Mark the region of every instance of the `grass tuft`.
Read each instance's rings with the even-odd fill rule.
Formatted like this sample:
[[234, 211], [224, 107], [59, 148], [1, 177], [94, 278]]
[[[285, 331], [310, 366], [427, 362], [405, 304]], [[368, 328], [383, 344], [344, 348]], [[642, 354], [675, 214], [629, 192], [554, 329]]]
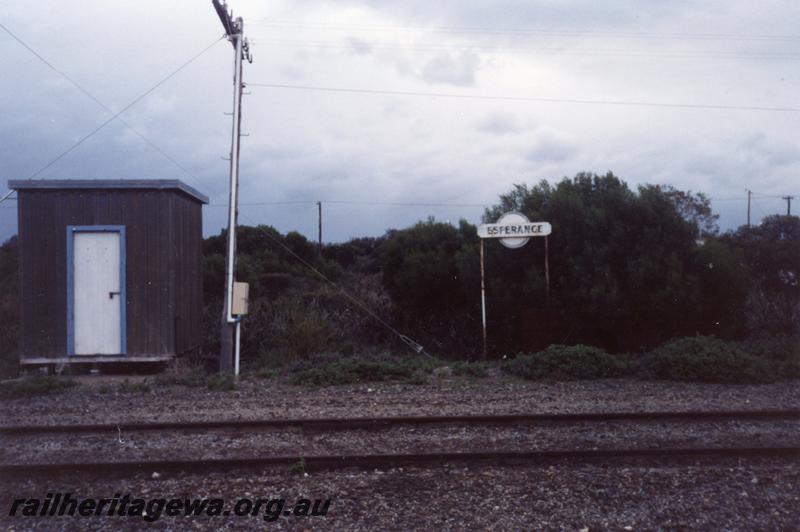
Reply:
[[12, 399], [35, 396], [48, 395], [61, 393], [70, 388], [77, 386], [77, 382], [51, 376], [37, 375], [35, 376], [25, 377], [0, 383], [0, 399]]

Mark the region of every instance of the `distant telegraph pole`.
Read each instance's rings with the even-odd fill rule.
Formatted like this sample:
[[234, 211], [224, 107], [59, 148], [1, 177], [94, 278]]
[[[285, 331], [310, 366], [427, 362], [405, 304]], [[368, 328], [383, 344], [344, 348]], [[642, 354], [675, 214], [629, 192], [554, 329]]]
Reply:
[[[241, 114], [241, 98], [244, 85], [242, 81], [242, 63], [243, 59], [253, 62], [249, 50], [249, 44], [243, 33], [243, 18], [237, 17], [235, 21], [224, 0], [220, 5], [219, 0], [211, 0], [220, 19], [228, 39], [232, 43], [234, 50], [234, 84], [232, 134], [230, 158], [229, 209], [227, 232], [227, 249], [225, 293], [225, 305], [222, 315], [220, 337], [220, 373], [238, 373], [239, 332], [240, 318], [233, 315], [233, 300], [236, 242], [236, 227], [238, 211], [238, 191]], [[235, 358], [234, 355], [234, 331], [235, 333]]]
[[794, 198], [794, 196], [788, 195], [790, 196], [785, 196], [781, 198], [787, 201], [787, 216], [791, 216], [791, 202]]
[[751, 201], [752, 191], [748, 189], [746, 189], [747, 195], [747, 227], [750, 228], [751, 226]]
[[320, 253], [322, 250], [322, 202], [317, 200], [318, 212], [318, 242]]

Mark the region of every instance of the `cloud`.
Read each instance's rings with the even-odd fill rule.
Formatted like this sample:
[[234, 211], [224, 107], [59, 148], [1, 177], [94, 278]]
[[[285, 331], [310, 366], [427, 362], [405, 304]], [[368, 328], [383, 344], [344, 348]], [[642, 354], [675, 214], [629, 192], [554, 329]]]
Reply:
[[446, 53], [439, 54], [425, 64], [422, 70], [422, 79], [428, 83], [433, 84], [445, 84], [457, 86], [471, 86], [475, 84], [475, 75], [479, 65], [479, 59], [473, 52], [461, 52], [460, 54]]
[[511, 113], [497, 112], [485, 117], [478, 126], [479, 131], [495, 135], [506, 135], [518, 133], [521, 129], [517, 122], [516, 118]]
[[562, 162], [576, 155], [578, 150], [574, 143], [564, 136], [565, 135], [547, 131], [539, 133], [536, 137], [531, 148], [526, 151], [525, 156], [526, 160], [533, 163], [543, 163]]
[[346, 38], [351, 50], [357, 55], [370, 55], [373, 50], [373, 46], [366, 40], [351, 36], [351, 37]]
[[[463, 93], [476, 95], [783, 106], [796, 106], [797, 77], [793, 75], [794, 42], [778, 37], [795, 34], [800, 5], [777, 1], [723, 3], [713, 0], [636, 3], [626, 0], [593, 1], [465, 0], [344, 0], [335, 3], [321, 0], [233, 0], [255, 47], [255, 63], [245, 65], [245, 82], [413, 92]], [[613, 171], [631, 183], [656, 182], [709, 193], [713, 197], [739, 197], [745, 187], [770, 195], [797, 194], [800, 152], [797, 140], [797, 114], [677, 109], [331, 92], [251, 86], [244, 102], [242, 153], [242, 191], [248, 202], [332, 199], [373, 201], [491, 203], [513, 183], [560, 179], [582, 170]], [[4, 22], [41, 54], [113, 109], [120, 109], [221, 34], [212, 7], [188, 0], [165, 3], [155, 18], [148, 2], [87, 0], [77, 12], [58, 0], [10, 3]], [[47, 178], [180, 178], [225, 204], [230, 134], [231, 46], [223, 40], [123, 116], [197, 177], [190, 177], [115, 121], [40, 176]], [[0, 85], [0, 179], [26, 177], [109, 117], [107, 113], [0, 31], [0, 53], [9, 76]], [[330, 205], [325, 208], [326, 241], [380, 233], [432, 215], [442, 219], [480, 218], [480, 209]], [[316, 235], [316, 217], [313, 206], [247, 207], [247, 219]], [[723, 210], [723, 227], [742, 223], [742, 205], [729, 202], [714, 205]], [[205, 209], [205, 233], [216, 233], [225, 222], [224, 208]], [[0, 221], [0, 241], [17, 231], [11, 208]], [[766, 215], [782, 208], [763, 201]], [[774, 54], [769, 60], [746, 55]]]

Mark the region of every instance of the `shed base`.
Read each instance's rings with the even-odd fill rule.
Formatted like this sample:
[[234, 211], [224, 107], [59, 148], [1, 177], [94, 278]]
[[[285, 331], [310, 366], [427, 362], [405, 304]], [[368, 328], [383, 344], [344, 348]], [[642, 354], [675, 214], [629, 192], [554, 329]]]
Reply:
[[165, 355], [130, 355], [88, 356], [82, 355], [76, 356], [49, 358], [51, 357], [20, 358], [20, 365], [72, 364], [101, 363], [119, 364], [138, 363], [149, 363], [168, 362], [175, 357], [171, 354]]

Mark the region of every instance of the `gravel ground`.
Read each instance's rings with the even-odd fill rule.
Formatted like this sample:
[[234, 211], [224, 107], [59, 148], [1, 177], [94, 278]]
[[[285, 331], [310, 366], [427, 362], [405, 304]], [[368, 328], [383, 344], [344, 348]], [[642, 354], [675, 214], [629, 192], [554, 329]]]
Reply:
[[[279, 528], [346, 530], [512, 529], [597, 530], [685, 529], [706, 530], [800, 530], [800, 464], [786, 459], [728, 459], [684, 462], [619, 462], [556, 465], [551, 467], [441, 465], [437, 467], [370, 471], [342, 470], [296, 475], [283, 469], [195, 474], [143, 474], [121, 479], [85, 476], [22, 480], [0, 480], [0, 529], [21, 530], [83, 529], [134, 530], [154, 526], [160, 530], [264, 528], [262, 517], [165, 517], [151, 525], [140, 518], [35, 518], [7, 516], [14, 497], [45, 497], [46, 492], [70, 492], [77, 497], [113, 497], [116, 492], [142, 498], [222, 497], [232, 506], [238, 497], [286, 498], [290, 504], [298, 498], [332, 498], [326, 517], [282, 517], [273, 525]], [[97, 423], [303, 417], [307, 418], [408, 415], [761, 409], [800, 408], [800, 382], [765, 385], [715, 385], [641, 381], [625, 379], [553, 383], [523, 382], [497, 376], [473, 381], [451, 377], [420, 386], [387, 383], [312, 389], [293, 387], [272, 381], [243, 381], [235, 391], [219, 392], [176, 386], [153, 386], [151, 392], [121, 392], [112, 379], [85, 379], [82, 386], [59, 395], [0, 401], [0, 424]], [[468, 434], [479, 442], [531, 448], [570, 443], [576, 446], [603, 447], [625, 439], [648, 447], [663, 442], [686, 445], [699, 439], [708, 444], [769, 443], [799, 434], [797, 422], [744, 422], [691, 424], [656, 423], [649, 426], [619, 423], [484, 428]], [[295, 430], [265, 431], [232, 439], [229, 432], [195, 434], [191, 444], [170, 434], [123, 434], [127, 452], [165, 457], [176, 450], [206, 456], [260, 448], [281, 451], [302, 444], [304, 453], [316, 448], [419, 449], [460, 443], [462, 427], [420, 427], [399, 429], [303, 434]], [[22, 455], [22, 442], [3, 437], [3, 460], [50, 457], [63, 453], [86, 460], [98, 460], [118, 442], [117, 436], [84, 434], [60, 439], [49, 435]]]
[[0, 481], [0, 499], [4, 508], [0, 513], [0, 528], [12, 530], [92, 529], [105, 530], [134, 530], [148, 527], [164, 530], [205, 529], [212, 530], [265, 528], [261, 515], [246, 517], [163, 517], [150, 525], [138, 517], [60, 517], [42, 518], [8, 517], [8, 508], [14, 497], [45, 497], [45, 493], [69, 492], [75, 497], [112, 497], [116, 492], [142, 498], [221, 497], [230, 509], [237, 498], [285, 498], [289, 505], [299, 498], [332, 499], [326, 516], [306, 517], [283, 516], [271, 526], [280, 529], [319, 530], [463, 530], [468, 529], [525, 530], [681, 530], [797, 530], [800, 526], [800, 465], [794, 462], [762, 460], [728, 460], [711, 463], [696, 462], [680, 465], [614, 463], [541, 467], [468, 467], [447, 465], [429, 469], [401, 468], [384, 471], [341, 471], [312, 473], [306, 476], [280, 471], [152, 476], [145, 474], [123, 480], [75, 478], [57, 480], [26, 480], [14, 483]]
[[314, 432], [305, 433], [300, 429], [274, 430], [144, 431], [119, 434], [55, 434], [1, 436], [0, 463], [86, 462], [143, 460], [245, 458], [256, 456], [278, 456], [454, 452], [637, 448], [766, 446], [800, 446], [800, 421], [778, 421], [674, 422], [642, 423], [626, 422], [560, 423], [528, 425], [482, 426], [449, 425], [439, 426], [400, 426], [381, 429]]
[[153, 386], [149, 392], [122, 392], [106, 378], [94, 380], [90, 377], [82, 380], [83, 385], [59, 395], [0, 401], [0, 423], [9, 425], [26, 424], [87, 423], [208, 420], [222, 419], [297, 418], [456, 414], [588, 412], [800, 408], [800, 381], [763, 385], [721, 385], [616, 379], [586, 382], [525, 382], [503, 377], [470, 380], [455, 378], [436, 380], [426, 385], [381, 383], [313, 389], [286, 385], [273, 381], [243, 381], [235, 391], [217, 391], [179, 386]]

